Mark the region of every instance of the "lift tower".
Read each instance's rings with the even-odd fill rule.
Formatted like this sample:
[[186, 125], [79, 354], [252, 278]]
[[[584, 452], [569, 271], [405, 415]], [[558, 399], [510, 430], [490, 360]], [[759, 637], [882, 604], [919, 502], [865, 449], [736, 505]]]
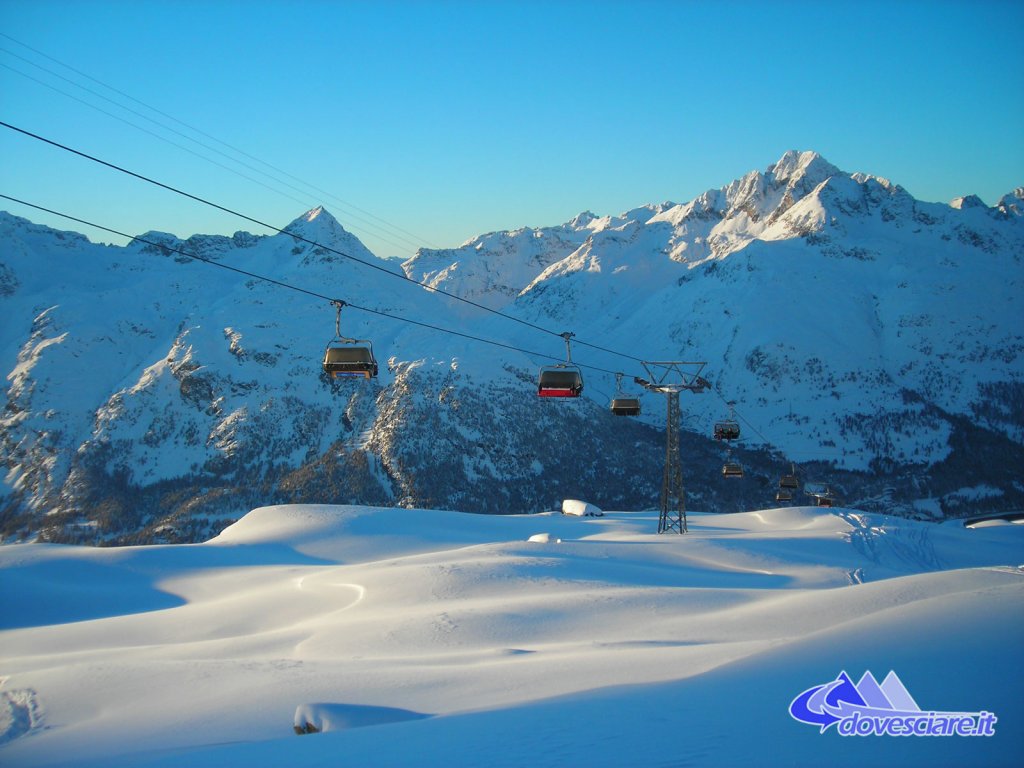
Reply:
[[699, 375], [707, 363], [701, 362], [663, 361], [642, 362], [650, 379], [635, 378], [636, 383], [651, 391], [665, 394], [667, 401], [666, 454], [660, 503], [659, 534], [675, 530], [680, 534], [687, 532], [684, 491], [682, 481], [682, 470], [679, 443], [679, 430], [680, 414], [679, 395], [683, 390], [698, 394], [710, 387], [710, 383]]

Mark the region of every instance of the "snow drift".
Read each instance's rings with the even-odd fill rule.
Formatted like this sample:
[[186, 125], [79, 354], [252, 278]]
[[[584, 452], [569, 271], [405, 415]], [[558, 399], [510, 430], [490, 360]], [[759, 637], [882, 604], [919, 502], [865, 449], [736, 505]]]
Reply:
[[[843, 509], [785, 508], [727, 515], [690, 514], [688, 535], [656, 535], [656, 513], [608, 512], [602, 517], [496, 516], [397, 508], [279, 506], [256, 509], [206, 544], [97, 549], [37, 544], [0, 546], [0, 584], [5, 600], [0, 687], [0, 763], [12, 766], [257, 766], [350, 764], [391, 766], [703, 764], [872, 765], [1015, 764], [1024, 746], [1021, 668], [1012, 655], [1024, 639], [1024, 524], [979, 527], [919, 522]], [[982, 739], [846, 738], [792, 720], [786, 709], [797, 694], [846, 670], [856, 679], [870, 669], [879, 680], [894, 669], [923, 709], [993, 712], [999, 718], [994, 737]], [[550, 532], [549, 544], [527, 541], [539, 529]]]

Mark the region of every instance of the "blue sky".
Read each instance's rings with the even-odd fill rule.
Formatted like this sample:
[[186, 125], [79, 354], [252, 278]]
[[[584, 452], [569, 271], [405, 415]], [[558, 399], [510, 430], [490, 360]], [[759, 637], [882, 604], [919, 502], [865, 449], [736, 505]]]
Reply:
[[[216, 2], [0, 0], [0, 119], [280, 226], [321, 202], [380, 256], [411, 255], [417, 246], [450, 247], [485, 231], [560, 224], [584, 209], [611, 215], [651, 202], [684, 201], [773, 163], [788, 149], [815, 150], [841, 169], [888, 177], [922, 200], [943, 202], [973, 192], [990, 204], [1024, 182], [1024, 7], [1018, 0], [979, 2], [488, 2]], [[132, 233], [155, 229], [182, 235], [261, 229], [0, 128], [0, 192]], [[2, 200], [0, 208], [102, 241], [112, 238]], [[146, 131], [211, 158], [234, 172], [196, 157]], [[101, 98], [108, 97], [185, 135], [176, 133]], [[254, 157], [277, 167], [272, 181]], [[242, 158], [218, 141], [248, 153]]]

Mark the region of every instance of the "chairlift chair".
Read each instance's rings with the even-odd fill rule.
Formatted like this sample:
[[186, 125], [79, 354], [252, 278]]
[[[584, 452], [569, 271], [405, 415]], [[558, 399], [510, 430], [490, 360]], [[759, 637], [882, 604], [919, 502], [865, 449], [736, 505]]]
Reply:
[[346, 340], [337, 339], [330, 341], [325, 351], [323, 366], [324, 371], [332, 378], [375, 378], [378, 373], [378, 365], [374, 357], [371, 342], [364, 340]]
[[639, 398], [628, 396], [622, 390], [621, 382], [623, 377], [623, 373], [616, 373], [616, 396], [611, 400], [610, 409], [613, 415], [622, 416], [636, 416], [640, 415], [641, 410]]
[[611, 400], [610, 408], [613, 415], [622, 416], [639, 416], [641, 411], [639, 399], [630, 397], [618, 397]]
[[791, 464], [791, 472], [782, 476], [779, 482], [780, 488], [790, 490], [799, 488], [799, 482], [797, 476], [796, 477], [795, 465]]
[[822, 490], [811, 493], [815, 501], [815, 505], [819, 507], [832, 507], [834, 503], [834, 495], [831, 489], [827, 486]]
[[375, 378], [378, 373], [378, 365], [373, 353], [371, 341], [354, 339], [342, 336], [340, 332], [340, 314], [345, 302], [339, 300], [331, 303], [336, 307], [336, 335], [326, 346], [323, 361], [323, 370], [331, 379], [346, 378]]
[[579, 367], [573, 364], [571, 358], [570, 339], [574, 334], [565, 331], [561, 336], [565, 339], [567, 362], [541, 367], [538, 379], [538, 396], [554, 398], [578, 398], [583, 390], [583, 379]]
[[719, 440], [731, 441], [740, 438], [740, 426], [734, 415], [734, 403], [729, 401], [730, 416], [728, 419], [716, 422], [714, 426], [714, 439]]
[[739, 463], [730, 461], [724, 464], [722, 470], [722, 475], [725, 477], [744, 477], [744, 472], [743, 467]]
[[723, 477], [733, 477], [738, 478], [744, 476], [744, 471], [742, 465], [733, 459], [732, 454], [732, 448], [730, 445], [727, 451], [725, 463], [723, 464], [722, 471]]
[[793, 495], [791, 491], [784, 489], [780, 489], [775, 496], [775, 502], [793, 502]]
[[564, 365], [544, 366], [540, 372], [538, 383], [538, 396], [543, 397], [568, 398], [579, 397], [583, 389], [583, 382], [581, 374], [577, 367]]
[[726, 421], [716, 422], [714, 426], [714, 438], [717, 440], [724, 440], [728, 441], [738, 439], [740, 435], [740, 427], [737, 421], [728, 420]]

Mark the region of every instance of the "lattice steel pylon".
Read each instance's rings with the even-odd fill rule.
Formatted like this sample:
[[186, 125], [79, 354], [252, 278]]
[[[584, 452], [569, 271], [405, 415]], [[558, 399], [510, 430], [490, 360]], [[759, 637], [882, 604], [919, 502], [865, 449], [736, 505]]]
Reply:
[[687, 530], [685, 507], [685, 494], [682, 482], [682, 472], [679, 445], [679, 422], [680, 416], [679, 391], [667, 392], [666, 454], [660, 503], [659, 534], [675, 530], [684, 534]]
[[643, 362], [644, 367], [650, 377], [650, 381], [637, 377], [635, 381], [649, 390], [666, 394], [667, 400], [666, 447], [663, 480], [660, 502], [659, 534], [674, 531], [682, 534], [687, 532], [685, 493], [682, 481], [682, 465], [679, 438], [680, 409], [679, 394], [685, 390], [699, 394], [711, 385], [699, 375], [705, 364], [701, 362], [690, 362], [673, 361], [669, 362]]

